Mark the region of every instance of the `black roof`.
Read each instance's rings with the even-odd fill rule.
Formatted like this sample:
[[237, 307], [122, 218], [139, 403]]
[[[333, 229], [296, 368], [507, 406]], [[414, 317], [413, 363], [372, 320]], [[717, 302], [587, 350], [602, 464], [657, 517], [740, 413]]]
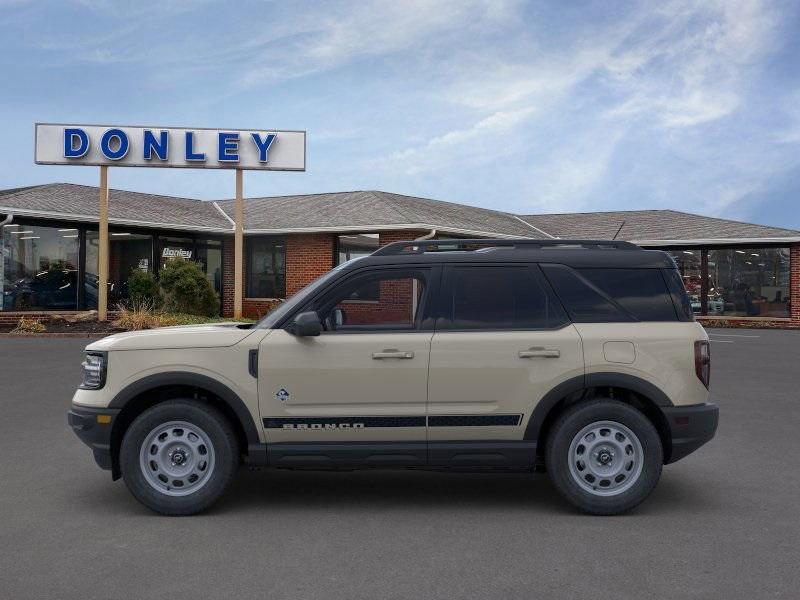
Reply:
[[374, 265], [410, 265], [456, 263], [545, 263], [562, 264], [576, 268], [675, 268], [675, 263], [668, 253], [657, 250], [646, 250], [627, 242], [613, 242], [598, 240], [584, 240], [474, 239], [470, 240], [432, 240], [412, 242], [398, 242], [384, 246], [369, 256], [346, 263], [347, 270]]

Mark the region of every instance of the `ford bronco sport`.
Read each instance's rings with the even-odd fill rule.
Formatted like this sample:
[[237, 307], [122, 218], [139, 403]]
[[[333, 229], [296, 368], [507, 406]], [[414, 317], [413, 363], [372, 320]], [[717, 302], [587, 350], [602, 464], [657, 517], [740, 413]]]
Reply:
[[626, 242], [549, 240], [438, 240], [395, 243], [339, 266], [307, 286], [255, 325], [225, 324], [168, 328], [112, 335], [86, 347], [82, 384], [74, 396], [67, 420], [80, 438], [92, 448], [97, 464], [125, 482], [132, 494], [147, 507], [168, 515], [191, 514], [204, 510], [221, 496], [241, 464], [289, 469], [418, 468], [422, 469], [531, 472], [544, 469], [561, 495], [580, 510], [595, 514], [616, 514], [637, 506], [654, 490], [663, 465], [679, 460], [714, 437], [719, 409], [708, 401], [710, 362], [708, 337], [695, 318], [674, 262], [665, 252], [645, 250]]

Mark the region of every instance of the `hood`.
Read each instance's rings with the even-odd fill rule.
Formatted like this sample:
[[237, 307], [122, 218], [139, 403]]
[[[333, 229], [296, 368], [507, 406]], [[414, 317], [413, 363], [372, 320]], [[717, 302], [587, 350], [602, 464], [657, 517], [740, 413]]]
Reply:
[[241, 328], [239, 323], [221, 323], [210, 325], [196, 325], [168, 327], [132, 332], [119, 333], [106, 337], [87, 346], [87, 350], [103, 351], [202, 348], [210, 348], [231, 346], [241, 341], [256, 330], [249, 328]]

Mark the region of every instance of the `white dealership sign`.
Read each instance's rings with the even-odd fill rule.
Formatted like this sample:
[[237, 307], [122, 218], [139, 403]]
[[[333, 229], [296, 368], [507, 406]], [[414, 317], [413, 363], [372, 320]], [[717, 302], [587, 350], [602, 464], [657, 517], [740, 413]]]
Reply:
[[105, 166], [243, 169], [285, 171], [305, 171], [306, 135], [304, 131], [253, 130], [97, 125], [81, 125], [37, 123], [35, 127], [35, 162], [39, 164]]

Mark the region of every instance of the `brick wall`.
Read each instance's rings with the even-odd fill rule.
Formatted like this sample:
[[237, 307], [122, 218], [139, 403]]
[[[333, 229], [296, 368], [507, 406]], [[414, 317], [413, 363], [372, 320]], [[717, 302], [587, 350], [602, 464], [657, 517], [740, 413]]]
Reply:
[[232, 236], [224, 238], [222, 252], [223, 256], [221, 312], [222, 316], [229, 318], [233, 316], [234, 294], [234, 270], [235, 266], [234, 257], [234, 239]]
[[336, 236], [332, 234], [299, 234], [286, 236], [286, 297], [291, 296], [315, 279], [328, 271], [334, 266], [334, 253]]
[[800, 244], [794, 244], [790, 249], [790, 303], [791, 319], [794, 325], [800, 326]]

